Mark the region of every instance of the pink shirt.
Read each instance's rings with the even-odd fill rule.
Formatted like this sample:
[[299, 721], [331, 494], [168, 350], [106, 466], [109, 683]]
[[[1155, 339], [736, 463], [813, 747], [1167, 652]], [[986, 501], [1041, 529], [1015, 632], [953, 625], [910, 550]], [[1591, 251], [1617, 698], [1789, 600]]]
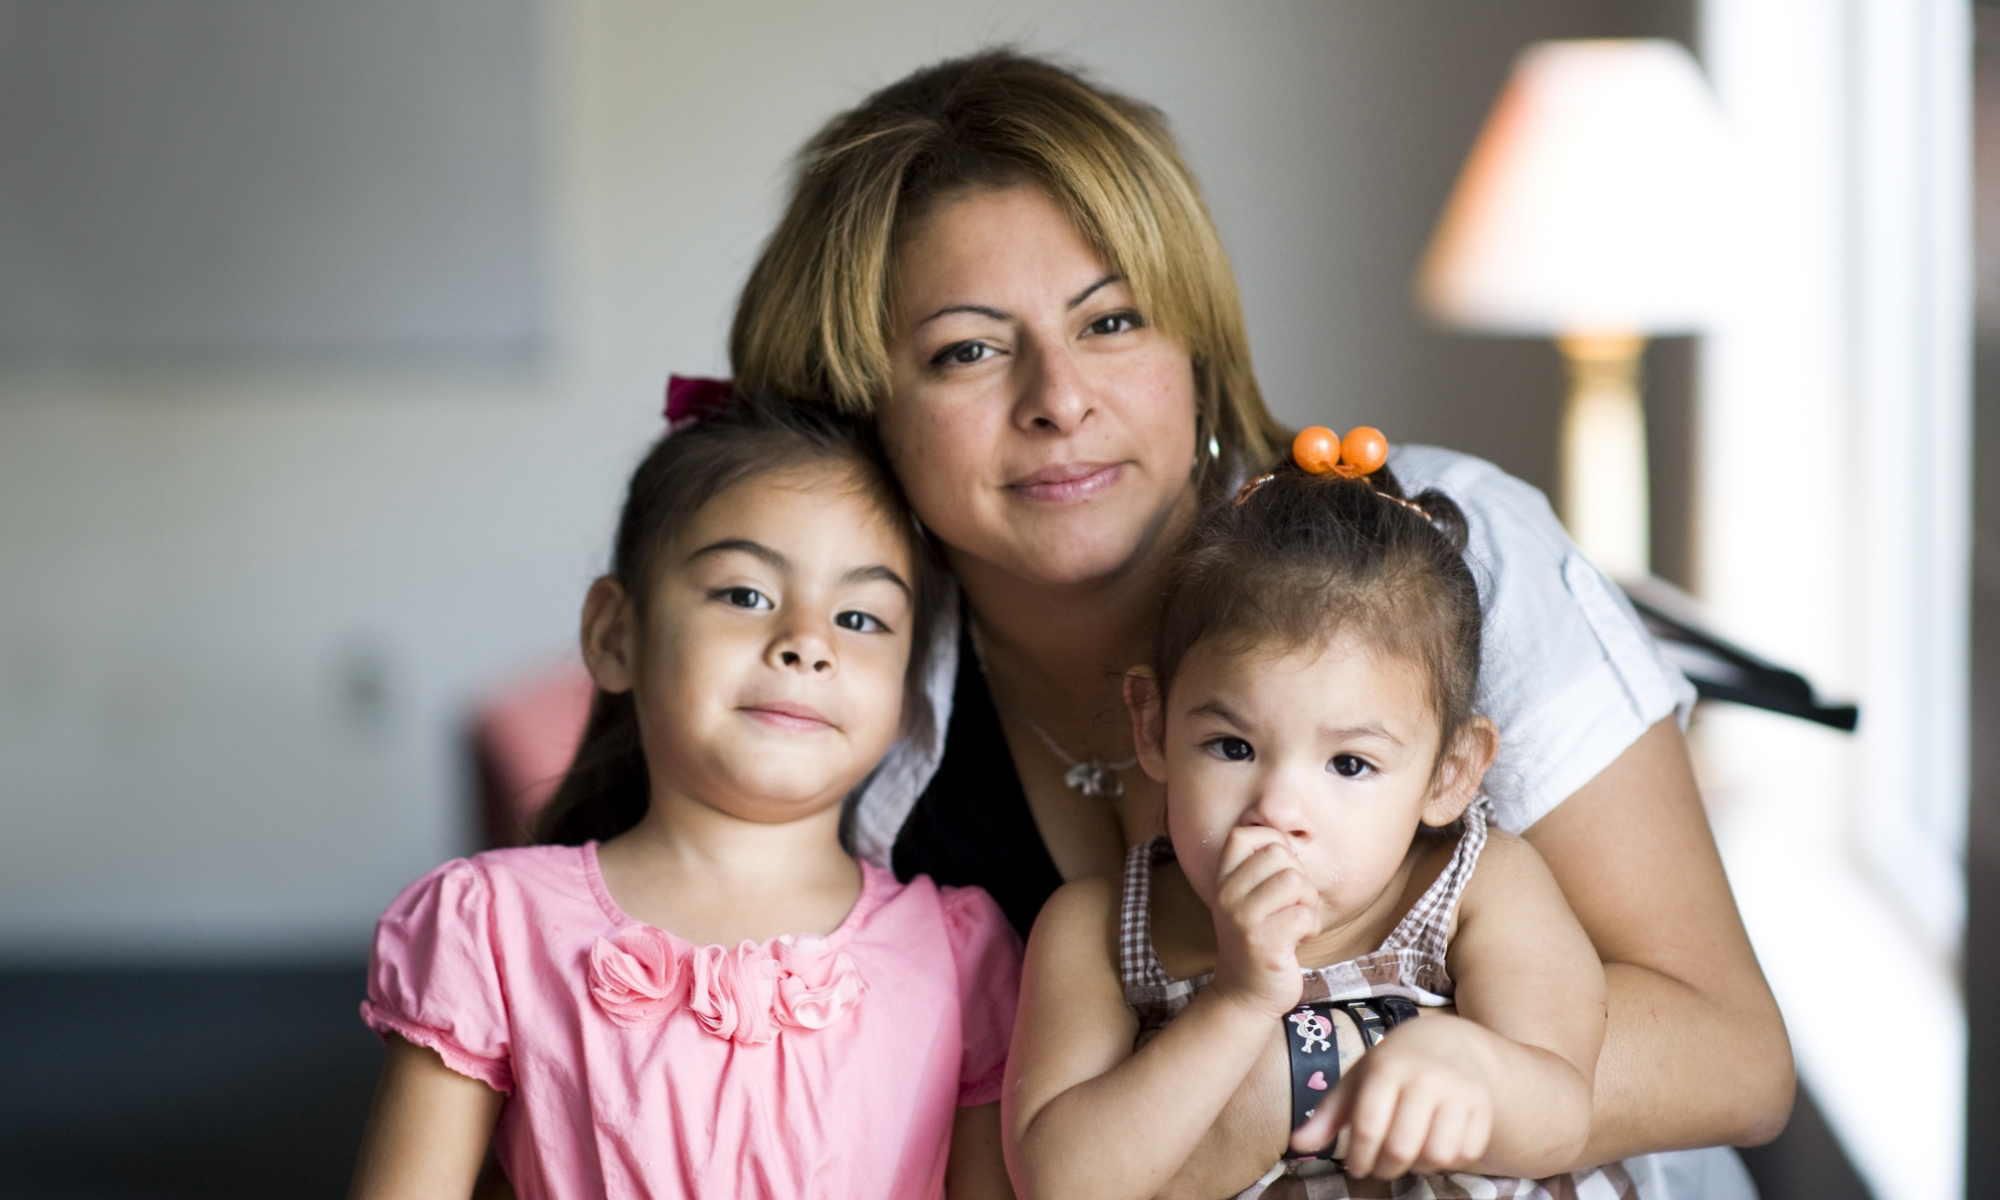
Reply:
[[998, 1100], [1018, 988], [1020, 944], [994, 902], [978, 888], [941, 889], [924, 877], [900, 885], [888, 871], [864, 862], [861, 897], [828, 938], [779, 939], [737, 948], [699, 947], [632, 920], [610, 899], [591, 845], [498, 850], [447, 863], [404, 890], [379, 921], [363, 1017], [372, 1028], [436, 1050], [451, 1068], [506, 1093], [495, 1145], [521, 1200], [561, 1197], [939, 1197], [955, 1109]]

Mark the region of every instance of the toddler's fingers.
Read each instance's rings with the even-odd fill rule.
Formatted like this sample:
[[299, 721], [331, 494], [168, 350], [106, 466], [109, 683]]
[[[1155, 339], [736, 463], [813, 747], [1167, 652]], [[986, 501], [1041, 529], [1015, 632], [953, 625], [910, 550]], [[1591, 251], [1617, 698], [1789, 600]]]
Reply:
[[1300, 1153], [1320, 1153], [1333, 1145], [1340, 1130], [1345, 1124], [1352, 1101], [1353, 1089], [1343, 1090], [1339, 1084], [1313, 1114], [1292, 1133], [1290, 1147]]
[[1240, 903], [1241, 911], [1258, 918], [1267, 917], [1293, 906], [1305, 907], [1316, 914], [1319, 896], [1301, 869], [1295, 865], [1286, 865], [1261, 879], [1244, 895]]
[[1349, 1140], [1346, 1166], [1349, 1173], [1366, 1178], [1375, 1172], [1383, 1144], [1395, 1119], [1399, 1089], [1393, 1081], [1376, 1079], [1372, 1073], [1363, 1071], [1357, 1078], [1356, 1094], [1351, 1103], [1346, 1124]]
[[1238, 826], [1230, 831], [1218, 863], [1218, 878], [1226, 878], [1259, 851], [1269, 847], [1277, 847], [1289, 857], [1291, 853], [1288, 841], [1282, 832], [1267, 826]]
[[1267, 902], [1263, 910], [1252, 909], [1253, 899], [1261, 890], [1267, 899], [1271, 892], [1263, 889], [1274, 880], [1284, 881], [1281, 885], [1296, 890], [1311, 891], [1310, 884], [1296, 860], [1285, 847], [1275, 845], [1261, 847], [1231, 871], [1221, 876], [1215, 897], [1218, 906], [1228, 911], [1247, 912], [1268, 911], [1272, 906]]
[[1490, 1102], [1476, 1105], [1469, 1119], [1462, 1149], [1463, 1161], [1474, 1164], [1484, 1157], [1488, 1150], [1492, 1133], [1493, 1111]]
[[1448, 1100], [1439, 1106], [1432, 1118], [1429, 1136], [1409, 1169], [1414, 1173], [1431, 1174], [1460, 1169], [1474, 1160], [1464, 1152], [1464, 1148], [1473, 1114], [1472, 1106]]
[[1408, 1174], [1431, 1140], [1439, 1105], [1430, 1090], [1420, 1085], [1401, 1089], [1398, 1094], [1394, 1114], [1384, 1135], [1372, 1167], [1372, 1174], [1379, 1179], [1394, 1179]]

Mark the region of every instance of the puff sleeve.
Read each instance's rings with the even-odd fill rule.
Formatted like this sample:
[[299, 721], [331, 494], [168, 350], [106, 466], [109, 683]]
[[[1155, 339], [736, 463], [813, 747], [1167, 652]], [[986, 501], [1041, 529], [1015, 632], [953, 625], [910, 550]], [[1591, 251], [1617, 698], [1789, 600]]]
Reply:
[[983, 1105], [999, 1100], [1019, 992], [1022, 949], [1020, 941], [996, 903], [982, 888], [940, 888], [943, 917], [956, 968], [961, 1009], [962, 1049], [958, 1103], [960, 1107]]
[[361, 1005], [362, 1018], [379, 1036], [397, 1035], [414, 1044], [435, 1050], [451, 1069], [510, 1095], [513, 1090], [510, 1029], [493, 930], [492, 886], [476, 863], [455, 859], [411, 884], [395, 899], [378, 922], [370, 966], [366, 1000]]

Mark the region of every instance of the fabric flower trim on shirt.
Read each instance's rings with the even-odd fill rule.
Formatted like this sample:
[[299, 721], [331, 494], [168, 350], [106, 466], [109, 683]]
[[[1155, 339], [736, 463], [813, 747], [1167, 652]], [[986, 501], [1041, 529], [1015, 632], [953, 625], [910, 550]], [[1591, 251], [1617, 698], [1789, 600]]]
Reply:
[[588, 956], [587, 981], [597, 1005], [613, 1023], [630, 1030], [655, 1027], [683, 1003], [709, 1034], [747, 1044], [769, 1043], [785, 1028], [809, 1031], [828, 1027], [854, 1008], [866, 988], [849, 954], [834, 950], [822, 937], [785, 935], [762, 945], [746, 940], [732, 951], [716, 944], [680, 949], [670, 934], [645, 924], [630, 924], [596, 940]]

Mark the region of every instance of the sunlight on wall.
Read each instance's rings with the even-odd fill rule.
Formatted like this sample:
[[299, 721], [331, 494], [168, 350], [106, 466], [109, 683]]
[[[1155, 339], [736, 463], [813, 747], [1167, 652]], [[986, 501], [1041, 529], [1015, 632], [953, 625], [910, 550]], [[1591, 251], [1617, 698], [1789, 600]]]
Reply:
[[[1751, 712], [1706, 713], [1695, 736], [1719, 836], [1745, 919], [1791, 1029], [1801, 1075], [1878, 1197], [1958, 1195], [1962, 1188], [1965, 1026], [1955, 958], [1963, 914], [1969, 397], [1969, 227], [1967, 198], [1970, 26], [1963, 4], [1885, 0], [1712, 0], [1703, 7], [1704, 52], [1713, 82], [1759, 174], [1747, 209], [1759, 251], [1752, 294], [1704, 348], [1698, 551], [1701, 592], [1721, 628], [1861, 703], [1861, 730], [1852, 738]], [[1882, 1017], [1869, 1009], [1891, 994], [1898, 1011], [1889, 1037], [1861, 1052], [1853, 1032]]]

